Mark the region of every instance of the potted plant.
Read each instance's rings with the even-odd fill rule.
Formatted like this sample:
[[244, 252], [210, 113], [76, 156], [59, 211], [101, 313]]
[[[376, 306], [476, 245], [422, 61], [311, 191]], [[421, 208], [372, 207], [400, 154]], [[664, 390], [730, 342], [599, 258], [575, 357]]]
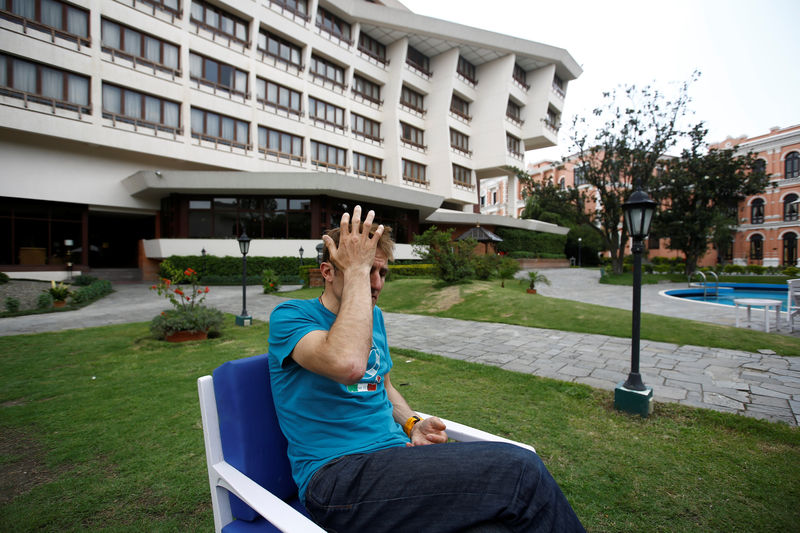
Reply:
[[262, 271], [262, 278], [263, 294], [270, 294], [278, 291], [280, 287], [280, 282], [279, 278], [275, 272], [271, 269], [266, 269]]
[[200, 288], [198, 284], [197, 272], [189, 268], [182, 273], [178, 273], [172, 279], [162, 278], [160, 282], [150, 288], [166, 298], [172, 303], [173, 308], [162, 312], [151, 321], [151, 331], [156, 338], [174, 342], [206, 339], [208, 335], [217, 333], [223, 321], [223, 314], [218, 309], [203, 307], [203, 302], [209, 291], [208, 287]]
[[528, 274], [530, 281], [529, 287], [527, 290], [528, 293], [534, 294], [538, 293], [535, 287], [536, 282], [547, 284], [545, 285], [550, 285], [549, 279], [543, 274], [537, 271], [530, 271]]
[[51, 280], [51, 287], [46, 291], [52, 296], [53, 302], [54, 307], [64, 307], [66, 304], [66, 300], [72, 293], [66, 285], [62, 281], [57, 285], [55, 281]]

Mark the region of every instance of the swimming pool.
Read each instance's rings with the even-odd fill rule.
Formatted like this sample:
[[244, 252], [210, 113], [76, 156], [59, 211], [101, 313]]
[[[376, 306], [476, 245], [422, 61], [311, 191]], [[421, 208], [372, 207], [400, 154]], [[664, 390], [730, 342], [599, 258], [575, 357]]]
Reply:
[[[781, 311], [786, 311], [787, 285], [767, 284], [727, 283], [720, 283], [717, 295], [714, 283], [698, 283], [687, 289], [676, 289], [664, 291], [660, 294], [670, 297], [686, 299], [712, 304], [733, 306], [735, 298], [752, 298], [782, 300]], [[704, 284], [705, 286], [705, 298], [704, 295]]]

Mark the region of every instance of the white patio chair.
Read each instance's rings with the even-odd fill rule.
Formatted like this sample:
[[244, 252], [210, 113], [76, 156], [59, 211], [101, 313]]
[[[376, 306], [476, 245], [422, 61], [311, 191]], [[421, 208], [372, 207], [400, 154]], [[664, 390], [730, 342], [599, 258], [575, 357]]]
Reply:
[[793, 332], [793, 318], [800, 313], [800, 279], [791, 279], [787, 281], [788, 288], [787, 295], [787, 318], [790, 332]]
[[[271, 393], [267, 354], [227, 362], [215, 369], [212, 376], [204, 376], [198, 379], [198, 386], [213, 511], [216, 532], [324, 532], [321, 528], [311, 521], [298, 497], [286, 453], [287, 443], [279, 427]], [[461, 441], [497, 441], [510, 443], [535, 451], [531, 446], [510, 440], [454, 422], [446, 420], [448, 437]]]

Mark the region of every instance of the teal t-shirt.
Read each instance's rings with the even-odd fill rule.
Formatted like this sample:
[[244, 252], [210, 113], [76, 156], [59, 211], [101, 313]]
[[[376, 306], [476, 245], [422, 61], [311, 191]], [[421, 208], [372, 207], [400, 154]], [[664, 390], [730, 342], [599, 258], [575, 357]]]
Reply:
[[382, 313], [377, 306], [373, 308], [373, 333], [372, 346], [365, 374], [358, 384], [347, 386], [305, 369], [296, 363], [290, 356], [297, 342], [312, 330], [330, 330], [336, 318], [318, 299], [308, 300], [292, 300], [281, 304], [274, 309], [270, 317], [269, 334], [269, 363], [272, 392], [281, 429], [288, 441], [288, 454], [294, 479], [299, 489], [300, 498], [304, 500], [306, 488], [315, 471], [331, 460], [345, 455], [372, 452], [392, 447], [404, 446], [409, 440], [392, 416], [392, 406], [384, 386], [384, 377], [392, 368]]

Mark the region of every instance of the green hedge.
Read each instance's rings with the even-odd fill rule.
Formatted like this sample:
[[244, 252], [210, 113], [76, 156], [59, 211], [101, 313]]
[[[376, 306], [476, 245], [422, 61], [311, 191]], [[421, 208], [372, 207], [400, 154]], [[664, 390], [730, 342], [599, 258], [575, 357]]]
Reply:
[[544, 257], [544, 254], [553, 254], [560, 258], [564, 257], [565, 246], [567, 239], [567, 235], [561, 235], [524, 230], [512, 228], [497, 228], [496, 232], [504, 241], [494, 244], [497, 251], [509, 253], [514, 252], [528, 252], [537, 254], [537, 257]]
[[83, 286], [72, 293], [71, 298], [72, 302], [79, 304], [85, 304], [93, 301], [113, 292], [111, 281], [105, 280], [96, 280], [89, 285]]
[[397, 277], [435, 277], [435, 267], [431, 264], [417, 264], [395, 264], [389, 265], [389, 278], [391, 279]]
[[[242, 266], [242, 257], [192, 256], [173, 256], [169, 257], [162, 262], [159, 274], [163, 277], [168, 277], [165, 262], [182, 272], [188, 268], [193, 268], [199, 275], [201, 283], [207, 283], [206, 277], [215, 277], [226, 278], [238, 276], [241, 284]], [[247, 256], [247, 273], [258, 277], [257, 284], [260, 284], [260, 278], [262, 270], [271, 269], [278, 275], [298, 276], [300, 267], [300, 259], [296, 257], [269, 257]], [[311, 269], [316, 267], [316, 258], [303, 258], [303, 265], [311, 265]]]

